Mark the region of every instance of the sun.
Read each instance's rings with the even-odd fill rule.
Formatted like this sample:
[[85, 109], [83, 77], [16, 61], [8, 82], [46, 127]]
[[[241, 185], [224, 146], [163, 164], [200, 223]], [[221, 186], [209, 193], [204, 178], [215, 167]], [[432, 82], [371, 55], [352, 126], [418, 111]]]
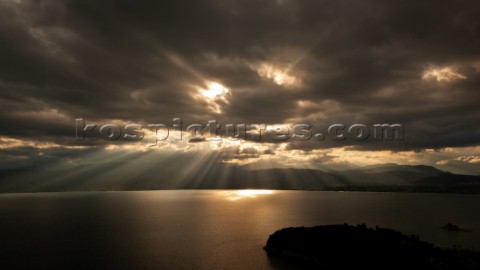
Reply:
[[198, 97], [209, 105], [209, 107], [213, 112], [218, 113], [222, 113], [222, 106], [223, 106], [229, 103], [228, 99], [231, 94], [231, 90], [227, 87], [217, 82], [206, 82], [206, 87], [202, 87], [198, 88], [198, 93], [199, 93]]
[[213, 101], [219, 99], [225, 99], [226, 97], [230, 92], [230, 90], [226, 87], [216, 82], [211, 82], [206, 85], [209, 86], [205, 89], [200, 89], [199, 91], [205, 98]]

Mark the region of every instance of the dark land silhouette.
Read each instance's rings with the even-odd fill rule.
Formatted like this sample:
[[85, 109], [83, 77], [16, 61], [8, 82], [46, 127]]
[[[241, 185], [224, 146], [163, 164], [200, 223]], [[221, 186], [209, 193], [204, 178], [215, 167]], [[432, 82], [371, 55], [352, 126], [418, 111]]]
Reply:
[[355, 226], [346, 225], [331, 225], [311, 227], [284, 228], [269, 236], [265, 249], [269, 255], [287, 258], [303, 266], [309, 266], [324, 269], [454, 269], [480, 269], [480, 253], [471, 250], [439, 248], [430, 243], [419, 240], [418, 235], [406, 235], [392, 229], [376, 228], [367, 228], [364, 224]]
[[480, 176], [462, 175], [445, 172], [430, 166], [418, 165], [414, 166], [406, 165], [387, 164], [342, 171], [325, 171], [314, 169], [277, 168], [273, 169], [252, 170], [242, 166], [220, 165], [204, 168], [200, 171], [186, 171], [183, 163], [173, 162], [166, 166], [156, 166], [137, 172], [124, 170], [120, 173], [115, 172], [125, 165], [120, 163], [113, 163], [98, 165], [84, 165], [64, 170], [57, 170], [34, 167], [29, 167], [0, 171], [0, 193], [23, 192], [99, 191], [122, 190], [200, 189], [268, 189], [293, 190], [357, 191], [427, 192], [434, 193], [480, 193]]

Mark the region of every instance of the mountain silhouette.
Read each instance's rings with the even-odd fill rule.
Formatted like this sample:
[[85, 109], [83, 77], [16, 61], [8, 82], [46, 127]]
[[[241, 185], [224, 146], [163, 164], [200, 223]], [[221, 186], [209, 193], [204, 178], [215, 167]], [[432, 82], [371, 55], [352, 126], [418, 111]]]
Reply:
[[277, 168], [272, 169], [252, 170], [241, 166], [219, 165], [193, 170], [186, 170], [181, 165], [173, 164], [161, 167], [155, 166], [137, 171], [124, 168], [125, 164], [121, 163], [106, 163], [98, 166], [88, 165], [79, 166], [66, 170], [48, 170], [35, 167], [20, 168], [0, 171], [0, 193], [19, 192], [79, 191], [96, 190], [144, 190], [167, 189], [284, 189], [309, 190], [385, 191], [436, 192], [459, 193], [480, 193], [480, 176], [454, 174], [441, 171], [431, 166], [419, 165], [405, 165], [387, 164], [342, 171], [325, 171], [313, 169]]

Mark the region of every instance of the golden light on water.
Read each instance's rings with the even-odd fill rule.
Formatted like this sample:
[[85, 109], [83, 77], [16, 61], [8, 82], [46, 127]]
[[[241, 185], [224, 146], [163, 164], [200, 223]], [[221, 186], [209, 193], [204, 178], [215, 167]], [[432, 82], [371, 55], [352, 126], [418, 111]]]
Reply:
[[227, 191], [223, 192], [223, 196], [225, 196], [228, 200], [233, 201], [235, 201], [248, 198], [255, 198], [259, 196], [267, 195], [271, 195], [275, 192], [272, 190], [251, 189], [243, 189], [245, 190]]
[[274, 192], [271, 190], [239, 190], [234, 193], [240, 196], [247, 197], [255, 197], [258, 195], [272, 194]]

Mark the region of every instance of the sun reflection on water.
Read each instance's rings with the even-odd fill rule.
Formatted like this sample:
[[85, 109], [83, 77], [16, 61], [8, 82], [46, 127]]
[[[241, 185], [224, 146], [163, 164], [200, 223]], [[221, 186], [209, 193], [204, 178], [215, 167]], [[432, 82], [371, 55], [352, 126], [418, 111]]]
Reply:
[[222, 192], [222, 195], [225, 196], [228, 200], [232, 201], [236, 201], [241, 199], [250, 198], [255, 198], [261, 195], [270, 195], [274, 193], [274, 191], [272, 190], [251, 189], [244, 189], [242, 190], [228, 191]]

